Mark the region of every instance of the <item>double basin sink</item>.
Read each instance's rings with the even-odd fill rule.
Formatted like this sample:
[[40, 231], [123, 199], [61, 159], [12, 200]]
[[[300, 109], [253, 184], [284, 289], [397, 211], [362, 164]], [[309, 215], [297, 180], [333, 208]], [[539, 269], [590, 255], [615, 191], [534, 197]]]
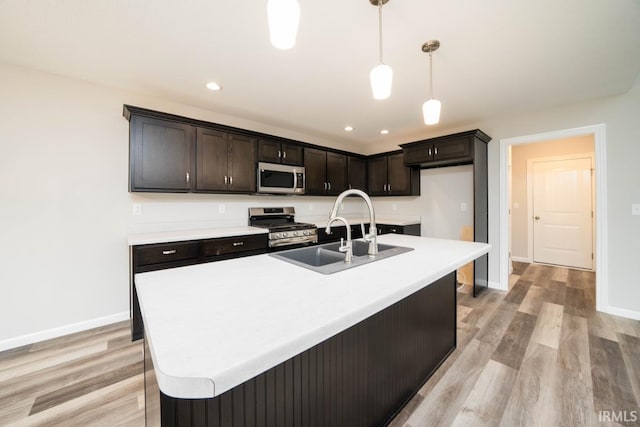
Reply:
[[345, 270], [411, 251], [413, 248], [383, 244], [378, 243], [378, 255], [372, 256], [368, 256], [368, 251], [369, 243], [363, 240], [352, 240], [352, 246], [353, 256], [351, 264], [345, 262], [345, 253], [339, 251], [340, 243], [329, 243], [318, 246], [311, 246], [269, 254], [273, 257], [323, 274], [330, 274]]

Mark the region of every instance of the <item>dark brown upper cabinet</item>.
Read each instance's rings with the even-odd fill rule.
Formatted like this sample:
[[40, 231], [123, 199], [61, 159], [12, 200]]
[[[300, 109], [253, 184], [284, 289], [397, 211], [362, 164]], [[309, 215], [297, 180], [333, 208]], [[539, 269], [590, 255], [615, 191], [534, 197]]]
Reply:
[[303, 147], [296, 144], [281, 142], [275, 140], [259, 138], [258, 141], [258, 161], [262, 162], [279, 163], [288, 165], [301, 166], [304, 164], [303, 159]]
[[187, 192], [193, 189], [195, 180], [194, 171], [194, 161], [195, 131], [193, 126], [176, 122], [140, 116], [132, 116], [130, 127], [130, 164], [129, 187], [130, 191], [169, 192]]
[[358, 189], [367, 192], [367, 163], [364, 157], [347, 156], [348, 174], [348, 189]]
[[468, 131], [463, 133], [451, 135], [407, 144], [402, 144], [404, 155], [404, 163], [408, 166], [418, 166], [422, 168], [449, 166], [455, 165], [470, 164], [474, 162], [474, 135]]
[[403, 152], [399, 151], [380, 155], [371, 156], [368, 161], [369, 171], [369, 194], [372, 196], [397, 196], [420, 195], [420, 185], [419, 170], [410, 168], [404, 166]]
[[347, 177], [347, 155], [311, 148], [304, 148], [304, 160], [306, 183], [305, 194], [312, 195], [337, 195], [348, 188]]
[[256, 191], [256, 139], [245, 135], [229, 133], [207, 128], [198, 128], [196, 142], [196, 162], [197, 168], [196, 191], [251, 193]]

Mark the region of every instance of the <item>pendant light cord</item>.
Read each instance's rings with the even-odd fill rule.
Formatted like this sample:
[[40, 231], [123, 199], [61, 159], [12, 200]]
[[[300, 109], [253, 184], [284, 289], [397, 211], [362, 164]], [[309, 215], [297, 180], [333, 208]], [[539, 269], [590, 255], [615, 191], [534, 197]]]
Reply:
[[432, 61], [432, 50], [429, 50], [429, 64], [430, 84], [430, 99], [433, 99], [433, 80]]
[[378, 4], [379, 24], [379, 61], [382, 65], [383, 61], [383, 46], [382, 25], [382, 10], [383, 0], [378, 0]]

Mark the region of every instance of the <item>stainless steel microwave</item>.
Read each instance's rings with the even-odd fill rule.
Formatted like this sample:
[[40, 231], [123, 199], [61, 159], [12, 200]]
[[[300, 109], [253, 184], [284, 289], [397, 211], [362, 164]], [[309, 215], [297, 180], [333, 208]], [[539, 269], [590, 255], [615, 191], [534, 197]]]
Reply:
[[258, 162], [257, 180], [258, 192], [263, 193], [288, 194], [304, 194], [305, 190], [305, 168], [301, 166], [295, 166]]

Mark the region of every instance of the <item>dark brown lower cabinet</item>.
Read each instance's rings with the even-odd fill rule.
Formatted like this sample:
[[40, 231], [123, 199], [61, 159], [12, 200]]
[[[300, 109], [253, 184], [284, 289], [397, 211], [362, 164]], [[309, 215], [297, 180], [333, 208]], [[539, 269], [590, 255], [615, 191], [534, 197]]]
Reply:
[[145, 342], [145, 384], [147, 425], [212, 427], [225, 426], [380, 426], [388, 424], [456, 347], [456, 306], [455, 273], [450, 274], [342, 332], [214, 398], [204, 399], [180, 399], [165, 395], [158, 389], [148, 349]]

